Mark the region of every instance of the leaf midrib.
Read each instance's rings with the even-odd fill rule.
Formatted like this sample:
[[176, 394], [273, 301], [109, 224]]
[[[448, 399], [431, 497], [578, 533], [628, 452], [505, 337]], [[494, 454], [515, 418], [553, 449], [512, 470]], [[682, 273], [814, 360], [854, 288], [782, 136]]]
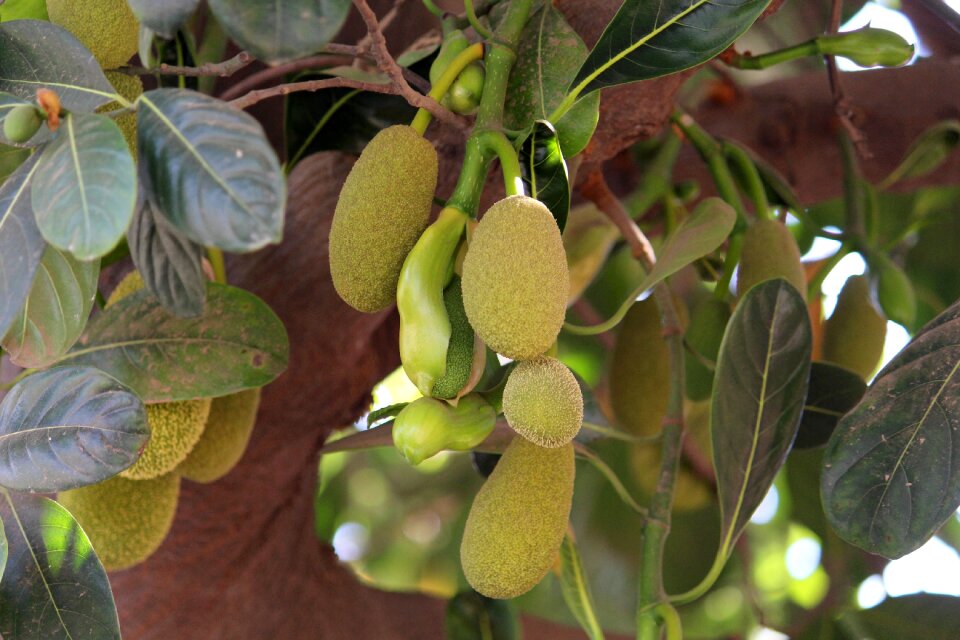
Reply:
[[230, 340], [203, 338], [156, 338], [152, 339], [142, 339], [119, 342], [113, 342], [102, 345], [96, 345], [70, 352], [57, 360], [58, 363], [84, 355], [101, 351], [132, 346], [160, 344], [167, 343], [204, 344], [208, 343], [215, 344], [234, 345], [274, 355], [264, 347], [260, 347], [237, 341]]

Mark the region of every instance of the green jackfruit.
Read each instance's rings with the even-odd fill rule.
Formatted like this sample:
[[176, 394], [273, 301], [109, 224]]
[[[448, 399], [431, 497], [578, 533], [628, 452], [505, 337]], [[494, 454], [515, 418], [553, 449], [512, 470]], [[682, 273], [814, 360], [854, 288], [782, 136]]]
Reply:
[[552, 346], [563, 324], [569, 288], [569, 274], [560, 232], [552, 215], [545, 205], [528, 196], [512, 196], [499, 201], [488, 210], [477, 226], [464, 260], [462, 281], [464, 305], [471, 324], [483, 341], [497, 352], [514, 359], [528, 359], [544, 353]]
[[126, 63], [138, 51], [139, 37], [139, 23], [125, 0], [47, 0], [47, 11], [51, 22], [68, 30], [85, 46], [92, 52], [100, 65], [106, 69], [116, 68]]
[[171, 473], [151, 480], [133, 481], [120, 477], [115, 477], [101, 483], [60, 493], [57, 499], [77, 520], [86, 533], [105, 568], [109, 570], [121, 570], [140, 563], [157, 550], [169, 531], [173, 521], [179, 496], [180, 476]]
[[882, 356], [886, 337], [887, 321], [885, 317], [875, 306], [871, 298], [870, 285], [866, 276], [854, 276], [847, 279], [839, 295], [836, 307], [832, 315], [824, 324], [823, 359], [851, 370], [867, 380], [873, 375]]
[[[143, 92], [143, 85], [140, 77], [117, 72], [106, 72], [106, 76], [118, 94], [131, 102], [135, 101]], [[116, 117], [114, 121], [120, 129], [134, 157], [136, 157], [136, 113], [130, 112]], [[123, 107], [117, 102], [112, 102], [96, 110], [100, 113], [113, 111]]]
[[[724, 332], [731, 315], [730, 307], [727, 303], [711, 296], [697, 305], [692, 316], [689, 327], [685, 334], [685, 340], [689, 348], [707, 360], [716, 362]], [[692, 400], [703, 400], [711, 396], [714, 374], [714, 370], [708, 367], [693, 353], [688, 350], [685, 354], [686, 394]]]
[[176, 470], [186, 478], [199, 483], [214, 482], [227, 474], [238, 463], [247, 447], [255, 422], [262, 389], [256, 388], [213, 399], [207, 421], [199, 440]]
[[619, 326], [610, 369], [610, 400], [617, 422], [629, 431], [639, 436], [653, 436], [660, 432], [663, 418], [666, 412], [669, 387], [669, 356], [666, 344], [663, 340], [658, 307], [651, 296], [633, 305]]
[[126, 478], [137, 480], [147, 480], [170, 472], [184, 460], [198, 442], [202, 434], [210, 412], [211, 398], [146, 405], [148, 425], [150, 429], [150, 438], [147, 445], [135, 463], [119, 474]]
[[36, 107], [32, 105], [22, 105], [12, 108], [3, 119], [3, 134], [11, 143], [24, 143], [34, 136], [41, 126], [43, 122]]
[[398, 277], [405, 259], [428, 223], [438, 172], [437, 154], [432, 145], [409, 126], [395, 125], [379, 132], [368, 144], [350, 172], [342, 188], [336, 208], [329, 237], [330, 270], [335, 288], [343, 300], [359, 311], [374, 312], [387, 308], [395, 302]]
[[741, 297], [755, 285], [763, 281], [781, 277], [795, 287], [802, 297], [806, 300], [806, 278], [799, 251], [795, 239], [787, 226], [774, 219], [762, 219], [750, 226], [744, 237], [738, 275], [738, 292]]
[[467, 519], [460, 550], [461, 564], [467, 580], [476, 591], [490, 598], [504, 599], [518, 596], [532, 589], [546, 574], [554, 563], [565, 534], [572, 503], [575, 469], [573, 444], [551, 449], [540, 447], [520, 437], [515, 437], [491, 474], [476, 496]]
[[463, 306], [461, 283], [455, 276], [444, 292], [444, 302], [451, 327], [451, 335], [447, 352], [445, 375], [434, 384], [432, 395], [437, 398], [449, 399], [456, 397], [468, 382], [472, 371], [474, 358], [475, 335], [473, 329], [470, 325]]
[[553, 448], [568, 444], [576, 435], [582, 426], [584, 411], [583, 398], [580, 387], [573, 373], [559, 360], [549, 357], [539, 357], [520, 362], [510, 374], [503, 392], [503, 413], [509, 424], [518, 434], [542, 447]]

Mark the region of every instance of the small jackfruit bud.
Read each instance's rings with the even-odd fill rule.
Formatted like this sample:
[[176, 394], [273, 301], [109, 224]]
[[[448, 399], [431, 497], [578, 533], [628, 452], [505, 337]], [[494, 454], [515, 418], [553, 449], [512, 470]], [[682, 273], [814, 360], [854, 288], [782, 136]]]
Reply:
[[912, 59], [914, 52], [914, 46], [906, 41], [902, 36], [892, 31], [876, 28], [866, 27], [854, 31], [821, 36], [816, 39], [820, 54], [827, 55], [842, 56], [863, 67], [881, 66], [892, 67], [904, 65]]
[[485, 68], [480, 62], [472, 62], [458, 76], [448, 91], [443, 101], [453, 112], [464, 115], [472, 115], [477, 111], [482, 95], [485, 79]]
[[36, 107], [24, 104], [12, 108], [3, 120], [3, 134], [10, 142], [19, 144], [26, 142], [36, 134], [43, 122]]
[[517, 436], [508, 447], [492, 473], [475, 497], [465, 527], [460, 550], [461, 564], [467, 580], [474, 589], [487, 597], [500, 599], [513, 598], [529, 591], [544, 577], [554, 563], [565, 534], [572, 503], [575, 469], [573, 444], [551, 449], [541, 447]]
[[444, 303], [451, 328], [451, 334], [446, 359], [446, 374], [434, 383], [432, 397], [448, 399], [456, 397], [468, 382], [473, 368], [474, 358], [475, 334], [467, 319], [463, 304], [460, 279], [455, 277], [444, 292]]
[[762, 219], [750, 226], [744, 237], [738, 276], [738, 292], [741, 297], [758, 283], [770, 279], [783, 278], [797, 289], [803, 299], [806, 300], [806, 279], [798, 247], [794, 238], [787, 226], [774, 219]]
[[667, 409], [669, 386], [669, 354], [662, 335], [659, 311], [655, 301], [650, 297], [633, 305], [619, 326], [610, 371], [610, 400], [617, 421], [627, 430], [639, 436], [653, 436], [660, 432], [662, 421]]
[[547, 207], [533, 198], [518, 195], [505, 198], [492, 206], [478, 224], [464, 261], [462, 282], [464, 305], [471, 324], [484, 342], [499, 353], [514, 359], [528, 359], [544, 353], [552, 346], [563, 324], [569, 288], [569, 274], [560, 232], [552, 215]]
[[57, 499], [76, 519], [88, 536], [104, 567], [109, 570], [125, 569], [141, 562], [157, 550], [169, 531], [173, 521], [179, 496], [180, 476], [171, 473], [151, 480], [135, 481], [116, 476], [101, 483], [60, 493]]
[[148, 425], [150, 429], [150, 438], [144, 451], [133, 465], [122, 471], [120, 475], [126, 478], [138, 480], [145, 480], [168, 473], [178, 466], [187, 456], [200, 439], [210, 411], [211, 401], [208, 397], [202, 399], [146, 405]]
[[256, 388], [213, 399], [207, 421], [199, 440], [176, 470], [186, 478], [199, 483], [213, 482], [224, 476], [238, 463], [247, 447], [255, 422], [262, 389]]
[[394, 303], [399, 275], [405, 259], [428, 223], [438, 172], [437, 154], [432, 145], [409, 126], [395, 125], [381, 131], [370, 141], [349, 173], [339, 196], [329, 237], [329, 254], [331, 275], [335, 288], [343, 300], [359, 311], [374, 312], [387, 308]]
[[478, 394], [469, 394], [459, 400], [456, 406], [452, 406], [444, 401], [426, 397], [415, 400], [402, 409], [395, 419], [392, 432], [394, 445], [410, 463], [416, 465], [443, 450], [466, 451], [480, 444], [491, 433], [496, 421], [496, 410]]
[[854, 276], [847, 279], [839, 295], [836, 307], [832, 315], [824, 324], [823, 359], [849, 369], [867, 380], [872, 376], [882, 356], [886, 336], [887, 320], [877, 309], [872, 301], [869, 280], [864, 276]]
[[584, 411], [583, 395], [574, 374], [560, 360], [543, 356], [518, 363], [509, 375], [503, 394], [503, 413], [509, 424], [518, 434], [542, 447], [553, 448], [568, 444], [576, 435], [582, 426]]
[[710, 396], [712, 390], [714, 371], [703, 362], [700, 358], [716, 362], [724, 332], [731, 315], [729, 304], [711, 296], [700, 303], [695, 309], [684, 338], [690, 351], [685, 352], [686, 394], [692, 400], [703, 400]]
[[139, 41], [139, 23], [125, 0], [88, 0], [81, 2], [74, 0], [47, 0], [47, 11], [51, 22], [68, 30], [85, 46], [92, 52], [100, 65], [104, 68], [114, 68], [122, 66], [137, 52]]

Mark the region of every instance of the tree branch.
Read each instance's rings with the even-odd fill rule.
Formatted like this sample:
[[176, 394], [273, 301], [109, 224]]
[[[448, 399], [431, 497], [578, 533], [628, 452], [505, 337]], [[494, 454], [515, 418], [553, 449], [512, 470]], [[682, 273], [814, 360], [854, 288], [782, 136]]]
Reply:
[[[862, 131], [853, 121], [854, 113], [851, 102], [845, 92], [834, 56], [825, 56], [828, 70], [828, 76], [834, 104], [834, 110], [841, 124], [856, 147], [859, 155], [866, 160], [872, 158], [872, 154], [869, 150], [866, 143], [866, 137]], [[828, 27], [827, 34], [834, 34], [838, 31], [842, 15], [842, 8], [843, 0], [832, 0], [830, 21]]]
[[128, 75], [172, 75], [196, 77], [211, 76], [228, 77], [257, 60], [248, 51], [242, 51], [235, 56], [227, 60], [217, 63], [206, 63], [197, 67], [174, 66], [164, 63], [156, 68], [134, 67], [121, 67], [115, 70]]
[[296, 92], [305, 91], [315, 91], [330, 88], [351, 88], [365, 91], [385, 94], [400, 95], [400, 91], [392, 84], [381, 84], [366, 82], [340, 77], [284, 84], [260, 90], [253, 90], [242, 96], [229, 101], [230, 105], [238, 109], [245, 109], [264, 100], [274, 97], [283, 96]]

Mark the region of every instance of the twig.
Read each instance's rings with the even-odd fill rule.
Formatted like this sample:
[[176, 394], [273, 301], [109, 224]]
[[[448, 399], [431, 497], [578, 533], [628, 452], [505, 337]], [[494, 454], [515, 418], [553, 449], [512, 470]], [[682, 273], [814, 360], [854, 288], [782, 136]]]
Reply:
[[238, 109], [245, 109], [259, 102], [273, 97], [284, 96], [294, 92], [307, 91], [315, 91], [330, 88], [349, 88], [378, 93], [400, 95], [399, 89], [392, 84], [381, 84], [364, 82], [342, 77], [331, 78], [284, 84], [260, 90], [253, 90], [242, 96], [229, 101], [230, 105]]
[[[865, 159], [871, 159], [872, 155], [866, 143], [866, 138], [863, 132], [853, 121], [854, 114], [851, 102], [845, 92], [834, 56], [825, 56], [828, 70], [828, 76], [834, 104], [834, 110], [841, 124], [847, 132], [857, 149], [859, 155]], [[833, 34], [838, 31], [842, 15], [843, 0], [832, 0], [830, 21], [828, 27], [827, 34]]]
[[128, 75], [154, 75], [152, 74], [187, 76], [193, 77], [210, 76], [228, 77], [255, 61], [254, 57], [246, 51], [242, 51], [235, 56], [227, 60], [217, 63], [206, 63], [197, 67], [174, 66], [164, 63], [155, 68], [133, 67], [122, 67], [116, 70]]

